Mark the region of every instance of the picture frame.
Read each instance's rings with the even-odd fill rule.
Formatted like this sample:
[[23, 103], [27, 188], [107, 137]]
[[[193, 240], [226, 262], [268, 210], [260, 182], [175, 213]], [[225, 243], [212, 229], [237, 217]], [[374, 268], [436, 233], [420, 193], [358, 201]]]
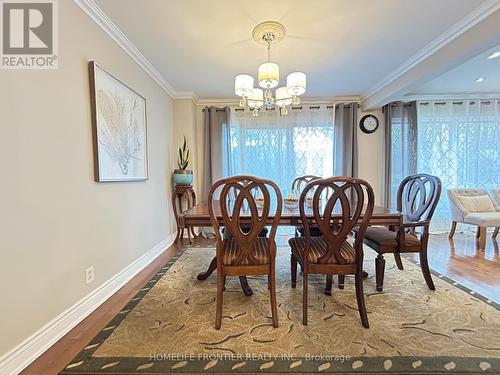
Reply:
[[146, 104], [146, 99], [134, 90], [98, 65], [95, 61], [89, 61], [91, 111], [94, 157], [94, 177], [96, 182], [144, 181], [148, 179], [147, 117]]

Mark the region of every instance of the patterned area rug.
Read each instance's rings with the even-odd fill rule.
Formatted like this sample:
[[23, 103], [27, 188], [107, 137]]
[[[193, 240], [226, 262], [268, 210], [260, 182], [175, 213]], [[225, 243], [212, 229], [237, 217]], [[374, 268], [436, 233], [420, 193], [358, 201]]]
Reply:
[[396, 269], [392, 256], [387, 255], [384, 292], [375, 292], [373, 251], [366, 249], [364, 269], [371, 274], [364, 284], [370, 329], [363, 329], [359, 318], [352, 277], [346, 277], [345, 290], [339, 290], [334, 283], [331, 296], [324, 295], [325, 277], [311, 275], [309, 289], [309, 326], [302, 326], [302, 292], [300, 275], [296, 289], [290, 289], [289, 249], [279, 247], [277, 261], [277, 291], [279, 328], [274, 329], [271, 324], [269, 296], [266, 279], [259, 277], [248, 278], [255, 295], [248, 297], [243, 295], [237, 277], [228, 278], [224, 299], [222, 329], [214, 330], [215, 310], [215, 275], [204, 281], [195, 280], [197, 273], [204, 271], [214, 255], [214, 248], [187, 247], [172, 259], [88, 345], [66, 368], [61, 374], [216, 373], [310, 373], [314, 372], [347, 373], [500, 373], [500, 311], [499, 306], [439, 274], [433, 274], [437, 291], [428, 290], [418, 265], [404, 258], [404, 271]]

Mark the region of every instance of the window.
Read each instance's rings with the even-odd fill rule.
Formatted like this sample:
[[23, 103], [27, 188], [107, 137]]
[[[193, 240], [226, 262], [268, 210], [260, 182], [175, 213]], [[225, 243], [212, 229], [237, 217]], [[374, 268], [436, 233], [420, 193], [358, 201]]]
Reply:
[[323, 176], [330, 176], [333, 172], [333, 110], [323, 109], [314, 109], [310, 110], [290, 110], [288, 116], [280, 116], [278, 111], [262, 111], [258, 117], [253, 117], [249, 111], [232, 111], [231, 116], [228, 147], [222, 152], [230, 154], [223, 158], [225, 162], [223, 169], [226, 175], [248, 174], [270, 179], [276, 182], [285, 195], [290, 189], [293, 179], [298, 176], [308, 174]]
[[446, 190], [450, 188], [478, 188], [491, 189], [500, 187], [500, 104], [495, 100], [480, 101], [475, 99], [470, 101], [418, 102], [418, 148], [417, 171], [437, 175], [442, 181], [442, 195], [433, 218], [432, 229], [436, 231], [444, 231], [449, 229], [450, 219], [448, 200]]

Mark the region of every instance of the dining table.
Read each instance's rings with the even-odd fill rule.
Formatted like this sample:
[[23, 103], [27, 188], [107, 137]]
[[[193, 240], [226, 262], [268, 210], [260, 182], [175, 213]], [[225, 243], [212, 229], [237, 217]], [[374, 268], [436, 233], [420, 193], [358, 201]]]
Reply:
[[[212, 227], [209, 211], [208, 201], [204, 201], [180, 213], [178, 217], [180, 224], [185, 227]], [[380, 206], [374, 206], [372, 214], [369, 221], [369, 226], [398, 226], [402, 224], [403, 220], [403, 216], [400, 211]], [[302, 222], [299, 206], [283, 204], [281, 215], [278, 224], [280, 226], [300, 226]], [[216, 257], [214, 257], [207, 269], [207, 270], [197, 275], [197, 280], [206, 280], [216, 269]], [[220, 207], [220, 202], [216, 200], [212, 202], [214, 215], [217, 219], [220, 226], [223, 227], [224, 223]], [[248, 208], [243, 207], [240, 213], [240, 223], [243, 225], [247, 223], [251, 224], [251, 214]], [[245, 276], [240, 276], [240, 281], [244, 294], [248, 296], [253, 294]], [[342, 219], [341, 208], [340, 205], [333, 207], [332, 222]], [[272, 202], [267, 222], [270, 224], [274, 221], [276, 202]], [[313, 221], [313, 213], [312, 208], [307, 205], [304, 210], [306, 220]], [[358, 220], [360, 222], [364, 219], [364, 207]], [[363, 273], [367, 276], [366, 272]]]

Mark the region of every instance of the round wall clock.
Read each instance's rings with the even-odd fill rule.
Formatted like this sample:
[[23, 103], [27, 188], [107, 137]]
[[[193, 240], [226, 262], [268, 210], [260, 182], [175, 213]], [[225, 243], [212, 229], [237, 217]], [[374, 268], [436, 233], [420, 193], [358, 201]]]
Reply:
[[376, 116], [368, 114], [362, 117], [359, 123], [360, 128], [364, 133], [369, 134], [374, 133], [377, 129], [379, 125], [379, 122]]

